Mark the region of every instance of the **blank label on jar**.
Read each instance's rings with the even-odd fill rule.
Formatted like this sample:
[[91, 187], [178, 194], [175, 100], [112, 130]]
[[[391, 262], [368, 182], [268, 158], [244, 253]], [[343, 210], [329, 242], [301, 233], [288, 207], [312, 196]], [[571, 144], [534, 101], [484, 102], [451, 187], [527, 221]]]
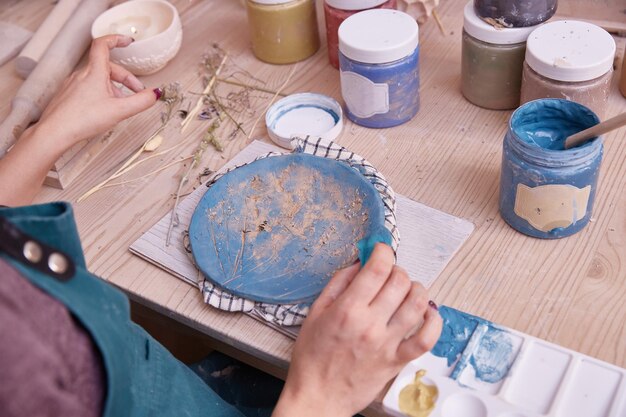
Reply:
[[571, 360], [572, 355], [540, 343], [533, 342], [523, 354], [521, 361], [512, 373], [512, 380], [505, 396], [510, 402], [527, 410], [543, 414], [547, 414], [558, 391]]
[[566, 228], [586, 217], [591, 187], [590, 185], [581, 189], [567, 184], [553, 184], [534, 187], [529, 187], [523, 184], [518, 184], [514, 210], [515, 214], [529, 222], [535, 229], [545, 232], [558, 228]]
[[359, 74], [349, 71], [341, 71], [341, 85], [342, 95], [350, 112], [357, 117], [362, 118], [367, 118], [375, 115], [388, 113], [390, 109], [389, 98], [389, 86], [385, 83], [375, 83], [369, 79]]
[[582, 360], [575, 371], [572, 379], [568, 385], [566, 393], [563, 399], [560, 403], [562, 404], [557, 415], [561, 417], [604, 417], [609, 415], [618, 387], [623, 376], [620, 372], [597, 363], [586, 360]]

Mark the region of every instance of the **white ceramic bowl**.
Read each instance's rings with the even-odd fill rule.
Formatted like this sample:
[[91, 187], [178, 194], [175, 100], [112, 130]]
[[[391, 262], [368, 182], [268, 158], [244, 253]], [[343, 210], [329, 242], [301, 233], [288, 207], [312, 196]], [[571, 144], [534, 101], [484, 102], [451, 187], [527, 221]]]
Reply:
[[134, 0], [123, 3], [104, 12], [94, 22], [91, 30], [93, 39], [110, 34], [122, 34], [134, 37], [136, 41], [124, 48], [116, 48], [111, 51], [111, 60], [123, 66], [136, 75], [144, 75], [151, 74], [163, 68], [177, 53], [180, 48], [182, 40], [182, 27], [178, 13], [175, 7], [165, 0]]

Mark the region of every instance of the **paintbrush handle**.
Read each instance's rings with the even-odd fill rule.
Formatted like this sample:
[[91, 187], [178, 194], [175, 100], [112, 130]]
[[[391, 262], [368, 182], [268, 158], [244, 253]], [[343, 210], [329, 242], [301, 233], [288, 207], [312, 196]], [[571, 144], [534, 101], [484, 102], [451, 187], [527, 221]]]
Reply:
[[578, 146], [590, 139], [626, 125], [626, 112], [591, 127], [568, 137], [565, 142], [565, 149], [567, 149]]

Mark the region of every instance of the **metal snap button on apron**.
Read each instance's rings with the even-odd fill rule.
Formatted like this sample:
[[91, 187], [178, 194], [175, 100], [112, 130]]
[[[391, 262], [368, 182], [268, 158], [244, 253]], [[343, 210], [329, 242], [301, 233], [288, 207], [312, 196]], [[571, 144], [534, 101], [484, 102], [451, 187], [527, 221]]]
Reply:
[[55, 252], [56, 253], [52, 253], [48, 259], [48, 266], [53, 273], [59, 274], [63, 274], [67, 271], [68, 267], [68, 261], [64, 256], [60, 254]]
[[37, 263], [41, 260], [42, 256], [42, 251], [41, 246], [37, 243], [33, 241], [27, 241], [24, 246], [23, 251], [23, 255], [28, 261], [33, 263]]

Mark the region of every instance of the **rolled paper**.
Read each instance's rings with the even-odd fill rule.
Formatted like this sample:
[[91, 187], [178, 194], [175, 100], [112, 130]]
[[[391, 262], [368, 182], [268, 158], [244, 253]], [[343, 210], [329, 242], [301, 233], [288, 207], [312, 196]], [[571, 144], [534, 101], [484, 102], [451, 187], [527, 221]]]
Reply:
[[42, 57], [48, 47], [75, 10], [81, 0], [59, 0], [58, 2], [30, 40], [22, 50], [15, 61], [15, 67], [18, 74], [25, 79], [30, 74]]
[[32, 35], [33, 33], [19, 26], [6, 22], [0, 22], [0, 38], [2, 41], [0, 44], [0, 67], [17, 55]]
[[4, 155], [30, 123], [37, 121], [45, 108], [57, 92], [63, 82], [70, 74], [90, 44], [91, 40], [90, 30], [92, 24], [96, 17], [109, 7], [111, 0], [83, 0], [72, 16], [63, 27], [31, 74], [24, 82], [11, 102], [11, 111], [8, 116], [0, 126], [0, 158]]

